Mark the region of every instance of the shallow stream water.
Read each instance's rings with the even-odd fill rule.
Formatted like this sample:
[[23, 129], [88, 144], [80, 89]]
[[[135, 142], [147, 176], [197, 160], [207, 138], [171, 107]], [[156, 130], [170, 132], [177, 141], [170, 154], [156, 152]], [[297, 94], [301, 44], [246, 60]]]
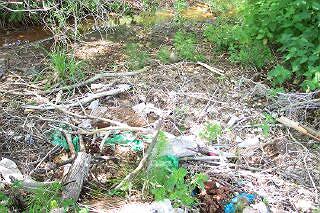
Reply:
[[[51, 32], [44, 30], [42, 26], [26, 26], [10, 30], [0, 29], [0, 47], [6, 47], [17, 46], [26, 43], [42, 40], [51, 37]], [[118, 19], [112, 18], [108, 21], [108, 26], [113, 27], [121, 25], [129, 25], [133, 23], [136, 23], [144, 25], [151, 25], [156, 23], [167, 22], [171, 20], [175, 15], [174, 11], [167, 9], [162, 9], [152, 13], [143, 13], [139, 15], [131, 17], [129, 16], [124, 16]], [[204, 4], [199, 4], [194, 6], [193, 6], [186, 9], [181, 12], [181, 17], [185, 19], [191, 20], [204, 21], [213, 21], [215, 18], [211, 12], [208, 6]], [[92, 21], [89, 20], [82, 24], [82, 32], [90, 32], [93, 25]]]

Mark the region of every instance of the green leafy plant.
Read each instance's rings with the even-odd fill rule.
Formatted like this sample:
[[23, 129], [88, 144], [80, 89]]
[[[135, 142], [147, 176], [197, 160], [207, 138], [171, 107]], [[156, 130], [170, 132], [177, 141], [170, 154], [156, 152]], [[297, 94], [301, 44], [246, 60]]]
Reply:
[[174, 37], [174, 47], [175, 47], [177, 51], [179, 56], [183, 59], [193, 61], [203, 61], [205, 60], [205, 56], [197, 51], [197, 40], [196, 36], [192, 33], [188, 33], [183, 31], [180, 31], [176, 33]]
[[224, 16], [228, 16], [232, 15], [237, 12], [237, 8], [240, 8], [241, 6], [241, 0], [231, 0], [233, 1], [227, 0], [206, 0], [203, 2], [206, 2], [210, 7], [211, 12], [218, 15], [219, 17]]
[[12, 204], [12, 202], [9, 196], [8, 196], [2, 192], [0, 192], [0, 212], [7, 213], [9, 212], [9, 208]]
[[[282, 62], [285, 68], [276, 67], [269, 75], [273, 77], [272, 80], [277, 84], [281, 84], [288, 80], [294, 79], [294, 82], [301, 82], [302, 89], [309, 91], [320, 88], [319, 79], [320, 49], [319, 45], [320, 41], [320, 31], [319, 27], [314, 27], [320, 25], [319, 13], [320, 5], [318, 0], [310, 0], [306, 1], [302, 0], [247, 0], [244, 8], [242, 12], [244, 16], [244, 20], [247, 33], [254, 39], [277, 45], [284, 58]], [[280, 71], [285, 73], [281, 75]], [[276, 78], [280, 78], [278, 81]]]
[[268, 79], [273, 81], [272, 82], [273, 86], [278, 86], [282, 84], [288, 80], [291, 79], [292, 75], [292, 72], [289, 70], [288, 70], [282, 66], [281, 65], [277, 65], [273, 70], [268, 73]]
[[222, 130], [221, 125], [218, 123], [206, 123], [204, 126], [204, 128], [199, 134], [200, 137], [210, 142], [215, 140], [217, 139], [220, 134], [221, 136]]
[[126, 45], [126, 54], [128, 55], [129, 61], [129, 65], [131, 69], [140, 69], [144, 67], [149, 63], [150, 59], [150, 58], [149, 54], [145, 51], [141, 50], [141, 49], [138, 44], [134, 43], [130, 43]]
[[178, 161], [176, 157], [172, 156], [164, 155], [166, 148], [168, 145], [167, 139], [164, 133], [162, 131], [159, 135], [157, 143], [151, 157], [150, 165], [147, 171], [147, 177], [146, 181], [149, 186], [151, 194], [154, 196], [155, 200], [169, 199], [173, 202], [175, 206], [191, 206], [196, 203], [196, 199], [190, 195], [192, 191], [197, 186], [202, 188], [204, 187], [203, 182], [208, 179], [206, 175], [202, 174], [196, 174], [195, 177], [191, 178], [194, 181], [188, 181], [187, 177], [188, 173], [185, 168], [179, 168]]
[[220, 23], [222, 24], [207, 25], [205, 29], [203, 34], [206, 39], [210, 42], [215, 45], [216, 50], [223, 51], [227, 51], [231, 45], [232, 47], [236, 42], [236, 32], [240, 29], [239, 25], [230, 24], [226, 23]]
[[239, 63], [245, 65], [252, 65], [258, 68], [261, 68], [270, 63], [273, 61], [273, 56], [269, 48], [260, 42], [256, 41], [248, 44], [242, 44], [236, 47], [230, 47], [229, 50], [230, 55], [229, 60], [234, 63]]
[[70, 200], [63, 200], [61, 197], [62, 184], [56, 182], [45, 186], [39, 187], [35, 189], [27, 196], [28, 210], [30, 212], [50, 212], [51, 209], [63, 207], [66, 211], [69, 208], [77, 208], [74, 201]]
[[262, 128], [263, 134], [265, 137], [269, 136], [270, 132], [270, 125], [274, 124], [275, 122], [274, 118], [269, 114], [268, 113], [264, 113], [264, 119], [263, 123], [260, 126], [261, 130]]
[[269, 48], [260, 41], [255, 41], [250, 38], [247, 33], [243, 29], [243, 25], [226, 23], [221, 21], [216, 24], [207, 26], [204, 31], [204, 35], [206, 39], [210, 42], [214, 44], [216, 50], [221, 51], [227, 51], [229, 54], [229, 60], [234, 63], [238, 63], [244, 65], [252, 65], [256, 67], [261, 68], [267, 64], [273, 62], [273, 56]]
[[157, 55], [157, 58], [164, 64], [169, 64], [170, 62], [170, 56], [171, 52], [169, 48], [170, 47], [164, 46], [166, 47], [162, 47], [159, 51]]
[[82, 70], [83, 68], [84, 63], [81, 61], [76, 61], [73, 54], [72, 55], [68, 55], [65, 50], [57, 50], [55, 51], [54, 51], [49, 54], [50, 60], [50, 66], [53, 70], [55, 72], [56, 78], [64, 82], [68, 82], [69, 81], [74, 82], [78, 80], [81, 80], [84, 76], [84, 74]]
[[174, 18], [175, 20], [178, 24], [182, 24], [184, 21], [183, 16], [182, 18], [182, 14], [183, 10], [187, 8], [188, 6], [188, 2], [184, 0], [175, 0], [173, 4], [174, 10], [175, 10], [175, 14]]

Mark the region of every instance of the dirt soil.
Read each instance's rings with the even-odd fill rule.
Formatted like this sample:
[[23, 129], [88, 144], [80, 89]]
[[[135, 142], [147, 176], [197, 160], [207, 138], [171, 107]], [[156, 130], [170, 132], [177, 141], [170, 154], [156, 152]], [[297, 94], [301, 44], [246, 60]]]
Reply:
[[[91, 135], [93, 130], [109, 127], [113, 124], [95, 119], [76, 117], [58, 110], [32, 110], [24, 108], [25, 104], [39, 105], [45, 103], [63, 104], [69, 101], [76, 102], [90, 93], [96, 93], [95, 85], [106, 85], [109, 90], [120, 84], [130, 85], [131, 89], [114, 96], [100, 98], [96, 110], [89, 109], [90, 103], [66, 109], [78, 115], [90, 114], [102, 118], [125, 123], [132, 127], [147, 128], [154, 128], [154, 123], [160, 118], [157, 113], [152, 112], [142, 115], [133, 109], [140, 103], [150, 104], [166, 114], [162, 130], [177, 136], [195, 134], [207, 122], [219, 122], [223, 130], [217, 141], [211, 141], [207, 145], [221, 151], [236, 155], [236, 159], [223, 161], [201, 160], [186, 160], [181, 163], [190, 173], [203, 172], [209, 175], [211, 183], [207, 183], [207, 194], [202, 196], [200, 207], [204, 212], [219, 212], [234, 192], [246, 192], [258, 194], [260, 200], [264, 200], [272, 212], [296, 212], [319, 205], [320, 175], [320, 149], [316, 140], [304, 136], [293, 130], [276, 123], [269, 123], [270, 131], [266, 136], [260, 126], [265, 122], [264, 113], [279, 113], [314, 128], [319, 128], [318, 112], [307, 107], [281, 111], [281, 101], [267, 97], [268, 86], [255, 80], [260, 78], [255, 69], [239, 67], [228, 63], [220, 55], [210, 59], [209, 65], [223, 71], [224, 75], [218, 75], [199, 64], [181, 61], [169, 64], [163, 64], [154, 57], [158, 48], [150, 48], [153, 59], [146, 71], [136, 75], [101, 79], [86, 85], [67, 91], [44, 94], [46, 82], [51, 74], [45, 52], [36, 45], [29, 44], [22, 46], [3, 50], [6, 60], [6, 70], [1, 79], [0, 92], [0, 156], [11, 159], [16, 162], [22, 173], [40, 181], [59, 180], [63, 174], [64, 166], [51, 170], [51, 166], [68, 159], [68, 154], [60, 148], [56, 153], [46, 156], [53, 147], [50, 136], [53, 130], [67, 124], [71, 126], [73, 131], [83, 130], [89, 133], [81, 135], [87, 151], [94, 156], [88, 179], [84, 186], [79, 204], [86, 205], [92, 211], [117, 211], [123, 204], [143, 200], [140, 191], [131, 191], [128, 197], [105, 196], [105, 192], [136, 167], [143, 155], [121, 147], [101, 149], [100, 145], [104, 135], [102, 131]], [[86, 79], [102, 72], [124, 73], [128, 71], [127, 57], [124, 53], [124, 44], [129, 40], [140, 40], [145, 47], [151, 46], [172, 45], [170, 37], [173, 29], [157, 26], [147, 33], [131, 33], [132, 37], [119, 41], [114, 40], [114, 35], [105, 41], [93, 36], [84, 42], [73, 45], [76, 58], [87, 61]], [[256, 142], [239, 147], [239, 143], [248, 141]], [[229, 193], [229, 197], [222, 197]], [[216, 188], [217, 182], [220, 187]]]

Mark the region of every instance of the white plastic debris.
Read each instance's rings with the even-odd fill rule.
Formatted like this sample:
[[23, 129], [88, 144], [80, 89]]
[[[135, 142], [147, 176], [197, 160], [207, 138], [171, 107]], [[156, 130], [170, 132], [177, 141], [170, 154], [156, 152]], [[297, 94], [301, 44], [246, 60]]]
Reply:
[[4, 182], [9, 184], [13, 181], [11, 181], [11, 177], [15, 179], [16, 180], [23, 180], [23, 176], [19, 169], [18, 168], [15, 162], [9, 159], [5, 158], [3, 158], [0, 162], [0, 173], [2, 176], [4, 180]]
[[302, 212], [307, 212], [311, 209], [313, 208], [313, 202], [309, 200], [300, 199], [300, 201], [299, 199], [297, 203], [296, 201], [295, 207]]
[[127, 212], [134, 213], [155, 213], [153, 212], [162, 213], [180, 213], [185, 212], [181, 209], [176, 209], [172, 207], [170, 200], [166, 199], [162, 201], [160, 201], [154, 202], [150, 204], [146, 203], [135, 203], [127, 204], [121, 208], [118, 212], [123, 213], [129, 213]]
[[92, 128], [91, 121], [92, 120], [87, 119], [83, 119], [82, 121], [78, 126], [84, 129], [88, 129]]
[[105, 84], [99, 83], [95, 84], [91, 84], [91, 86], [90, 86], [92, 90], [97, 90], [102, 88], [105, 87]]
[[194, 135], [183, 135], [176, 137], [172, 135], [169, 138], [166, 134], [169, 144], [168, 142], [167, 151], [166, 149], [163, 153], [163, 155], [173, 155], [177, 157], [182, 157], [193, 156], [198, 153], [193, 151], [191, 150], [193, 149], [197, 149], [198, 146], [203, 147], [205, 146], [203, 142], [198, 140], [196, 136]]
[[249, 206], [245, 207], [242, 211], [242, 213], [260, 213], [258, 211], [253, 208]]
[[99, 99], [92, 101], [88, 107], [88, 109], [92, 110], [91, 111], [91, 115], [99, 106]]
[[259, 140], [260, 141], [258, 137], [254, 136], [250, 136], [247, 138], [242, 142], [238, 144], [238, 147], [240, 147], [244, 148], [254, 146], [259, 144]]
[[259, 202], [259, 203], [251, 205], [253, 208], [254, 209], [258, 211], [256, 212], [263, 213], [269, 213], [270, 211], [269, 212], [268, 208], [264, 202]]
[[243, 141], [243, 139], [241, 137], [237, 136], [236, 135], [235, 141], [238, 143], [242, 143]]
[[227, 128], [230, 128], [236, 124], [240, 119], [240, 118], [234, 115], [233, 114], [227, 124]]
[[160, 117], [164, 114], [163, 110], [160, 109], [154, 106], [154, 104], [150, 103], [141, 103], [132, 107], [135, 112], [141, 117], [145, 119], [147, 119], [147, 117], [149, 113], [153, 113]]

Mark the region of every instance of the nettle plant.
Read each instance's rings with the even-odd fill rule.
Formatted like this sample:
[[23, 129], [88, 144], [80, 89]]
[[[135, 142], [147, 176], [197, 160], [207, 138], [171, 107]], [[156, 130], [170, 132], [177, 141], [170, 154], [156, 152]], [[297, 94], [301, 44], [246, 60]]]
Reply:
[[320, 14], [320, 4], [319, 0], [247, 0], [243, 11], [244, 15], [244, 20], [249, 34], [257, 40], [261, 40], [265, 44], [269, 43], [277, 45], [284, 56], [282, 65], [277, 66], [269, 74], [269, 79], [273, 81], [274, 86], [278, 86], [290, 80], [294, 80], [294, 82], [298, 82], [303, 89], [307, 91], [315, 90], [320, 88]]

